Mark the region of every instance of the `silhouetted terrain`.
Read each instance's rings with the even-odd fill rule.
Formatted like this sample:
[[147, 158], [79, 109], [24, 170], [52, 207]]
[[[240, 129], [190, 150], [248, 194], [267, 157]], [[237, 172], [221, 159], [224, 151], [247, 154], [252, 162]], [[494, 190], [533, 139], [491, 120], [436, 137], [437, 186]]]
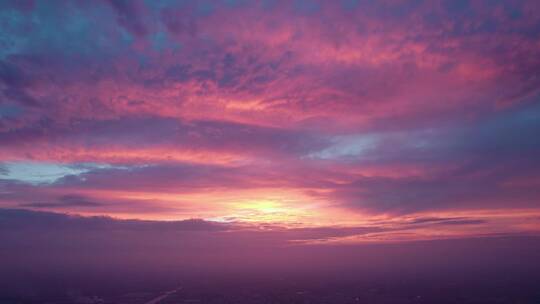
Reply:
[[221, 225], [199, 221], [185, 221], [164, 223], [144, 221], [120, 221], [108, 218], [88, 218], [38, 212], [2, 210], [3, 217], [0, 232], [0, 303], [147, 303], [168, 291], [176, 290], [156, 303], [459, 303], [540, 303], [540, 264], [537, 259], [540, 248], [540, 238], [507, 236], [466, 239], [347, 245], [291, 245], [268, 236], [267, 232], [228, 230]]

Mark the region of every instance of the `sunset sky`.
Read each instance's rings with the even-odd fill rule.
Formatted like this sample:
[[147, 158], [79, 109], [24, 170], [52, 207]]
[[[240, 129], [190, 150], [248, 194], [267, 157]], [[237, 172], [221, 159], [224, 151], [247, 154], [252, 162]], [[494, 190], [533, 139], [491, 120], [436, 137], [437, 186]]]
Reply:
[[[239, 1], [22, 1], [0, 2], [0, 208], [151, 221], [174, 221], [245, 231], [285, 235], [286, 242], [337, 243], [439, 239], [485, 236], [540, 234], [540, 2], [536, 0], [359, 1]], [[0, 219], [15, 216], [6, 212]]]

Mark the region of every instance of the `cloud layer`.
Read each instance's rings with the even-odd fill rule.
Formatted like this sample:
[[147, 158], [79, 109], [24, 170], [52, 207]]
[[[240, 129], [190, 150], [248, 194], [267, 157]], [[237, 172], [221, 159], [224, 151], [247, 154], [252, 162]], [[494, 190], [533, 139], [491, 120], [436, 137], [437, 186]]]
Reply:
[[540, 102], [540, 6], [534, 1], [311, 1], [295, 1], [98, 1], [94, 2], [44, 1], [21, 1], [0, 3], [0, 207], [34, 209], [142, 219], [176, 219], [203, 218], [207, 220], [305, 227], [336, 225], [343, 227], [378, 227], [379, 221], [429, 223], [432, 230], [414, 230], [419, 237], [439, 233], [441, 222], [424, 219], [455, 219], [444, 225], [447, 235], [470, 235], [474, 224], [480, 233], [531, 233], [540, 230], [537, 218], [540, 211]]

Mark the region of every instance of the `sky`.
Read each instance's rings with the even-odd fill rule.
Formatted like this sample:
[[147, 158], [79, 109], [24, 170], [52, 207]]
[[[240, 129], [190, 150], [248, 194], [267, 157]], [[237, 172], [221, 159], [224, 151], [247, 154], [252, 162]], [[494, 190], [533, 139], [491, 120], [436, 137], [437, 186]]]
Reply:
[[68, 214], [80, 221], [116, 220], [118, 225], [169, 225], [213, 227], [209, 231], [233, 231], [246, 239], [255, 239], [252, 233], [277, 242], [322, 244], [439, 239], [510, 235], [539, 235], [540, 227], [540, 3], [534, 0], [344, 1], [55, 1], [0, 1], [0, 217], [9, 225]]

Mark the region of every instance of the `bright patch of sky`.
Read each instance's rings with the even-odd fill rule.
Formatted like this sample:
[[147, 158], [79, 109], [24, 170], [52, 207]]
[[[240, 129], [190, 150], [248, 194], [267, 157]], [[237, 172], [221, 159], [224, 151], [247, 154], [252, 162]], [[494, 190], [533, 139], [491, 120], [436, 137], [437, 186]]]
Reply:
[[110, 165], [102, 164], [89, 163], [69, 164], [65, 164], [49, 162], [25, 161], [15, 161], [13, 162], [6, 162], [2, 163], [2, 170], [0, 170], [0, 178], [33, 184], [40, 184], [53, 183], [63, 177], [70, 175], [77, 175], [96, 169], [110, 168]]
[[370, 149], [376, 146], [378, 140], [378, 136], [371, 134], [356, 134], [350, 135], [337, 136], [333, 138], [333, 145], [321, 151], [319, 151], [310, 155], [311, 158], [328, 159], [335, 159], [354, 156], [359, 156]]

